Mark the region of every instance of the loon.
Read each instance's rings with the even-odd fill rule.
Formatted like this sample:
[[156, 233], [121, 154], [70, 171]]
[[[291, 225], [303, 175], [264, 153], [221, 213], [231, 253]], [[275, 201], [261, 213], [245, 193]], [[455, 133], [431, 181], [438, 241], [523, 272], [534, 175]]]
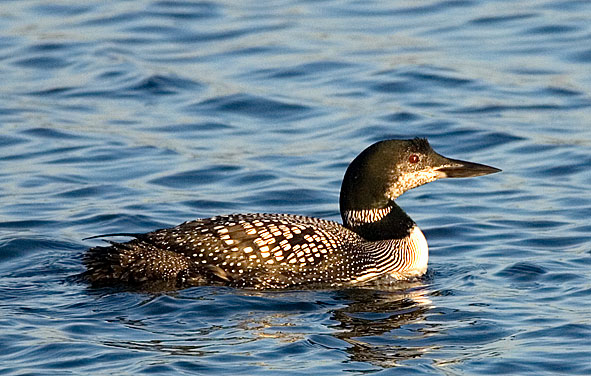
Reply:
[[122, 284], [136, 286], [158, 284], [172, 288], [179, 288], [208, 284], [219, 284], [241, 288], [272, 289], [319, 286], [328, 287], [354, 286], [384, 277], [398, 280], [419, 277], [426, 272], [428, 261], [428, 246], [424, 235], [415, 222], [395, 203], [395, 199], [408, 190], [438, 179], [474, 177], [499, 172], [500, 169], [481, 164], [446, 158], [434, 151], [426, 139], [417, 138], [408, 140], [391, 139], [378, 142], [368, 147], [352, 161], [345, 172], [340, 193], [340, 209], [343, 225], [332, 221], [290, 214], [233, 214], [189, 221], [174, 227], [141, 234], [109, 234], [90, 237], [131, 236], [133, 240], [123, 243], [110, 241], [110, 245], [90, 248], [82, 258], [87, 270], [83, 275], [92, 285], [101, 286]]

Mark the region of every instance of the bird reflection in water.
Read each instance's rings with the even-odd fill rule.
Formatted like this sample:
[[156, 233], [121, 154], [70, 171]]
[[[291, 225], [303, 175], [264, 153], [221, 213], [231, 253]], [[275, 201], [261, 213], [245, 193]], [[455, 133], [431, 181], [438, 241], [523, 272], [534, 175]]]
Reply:
[[333, 319], [339, 323], [333, 327], [339, 330], [332, 335], [352, 345], [347, 349], [351, 361], [367, 362], [380, 367], [387, 368], [396, 366], [398, 362], [408, 359], [421, 357], [429, 349], [416, 343], [412, 345], [415, 340], [420, 343], [423, 338], [429, 335], [429, 329], [422, 325], [425, 316], [431, 307], [431, 300], [427, 297], [428, 291], [425, 285], [420, 282], [408, 282], [402, 284], [398, 282], [397, 286], [382, 286], [378, 289], [367, 289], [345, 290], [340, 293], [340, 298], [349, 301], [348, 306], [333, 311]]
[[[297, 313], [289, 311], [287, 306], [284, 310], [263, 316], [255, 315], [243, 320], [239, 326], [259, 338], [273, 338], [282, 342], [294, 342], [303, 341], [314, 346], [348, 352], [350, 361], [364, 362], [383, 368], [395, 367], [399, 361], [420, 357], [428, 351], [429, 347], [424, 346], [424, 338], [431, 335], [431, 329], [424, 325], [425, 316], [432, 306], [427, 285], [420, 281], [396, 282], [392, 284], [384, 283], [367, 286], [363, 288], [347, 289], [330, 292], [332, 302], [320, 301], [312, 302], [316, 297], [313, 292], [278, 292], [277, 298], [286, 298], [289, 294], [304, 294], [297, 299], [291, 295], [292, 300], [308, 300], [315, 308], [307, 307], [313, 312], [317, 310], [319, 305], [324, 305], [328, 318], [323, 324], [327, 330], [322, 333], [315, 329], [311, 333], [309, 327], [304, 328], [300, 327], [301, 319], [298, 317], [306, 307], [293, 307]], [[268, 293], [251, 292], [246, 295], [269, 298]]]

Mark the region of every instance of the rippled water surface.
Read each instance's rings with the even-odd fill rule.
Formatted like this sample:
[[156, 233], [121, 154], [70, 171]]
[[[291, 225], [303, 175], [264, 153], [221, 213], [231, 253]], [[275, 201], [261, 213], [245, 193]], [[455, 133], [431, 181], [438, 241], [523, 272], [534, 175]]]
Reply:
[[[591, 1], [273, 1], [267, 2], [201, 1], [3, 1], [0, 9], [0, 375], [51, 374], [163, 374], [326, 375], [591, 374], [591, 22]], [[162, 293], [91, 288], [69, 277], [84, 270], [80, 255], [101, 240], [81, 241], [84, 237], [109, 232], [143, 232], [214, 214], [240, 212], [287, 212], [337, 220], [340, 182], [348, 162], [376, 139], [423, 136], [442, 154], [500, 167], [504, 173], [473, 179], [440, 181], [415, 189], [398, 200], [424, 231], [432, 249], [428, 277], [398, 286], [341, 290], [256, 292], [217, 287], [200, 287]]]

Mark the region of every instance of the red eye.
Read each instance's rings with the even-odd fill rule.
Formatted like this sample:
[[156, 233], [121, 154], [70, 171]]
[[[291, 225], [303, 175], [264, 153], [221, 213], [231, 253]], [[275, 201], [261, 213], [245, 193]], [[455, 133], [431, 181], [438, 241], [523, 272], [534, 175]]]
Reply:
[[413, 164], [419, 162], [419, 156], [415, 154], [411, 154], [409, 157], [409, 162]]

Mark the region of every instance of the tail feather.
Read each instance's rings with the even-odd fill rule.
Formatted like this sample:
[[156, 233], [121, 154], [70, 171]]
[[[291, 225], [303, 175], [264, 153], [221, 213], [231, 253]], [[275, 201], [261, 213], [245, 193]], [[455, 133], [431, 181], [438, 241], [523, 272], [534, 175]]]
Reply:
[[83, 262], [88, 270], [81, 276], [95, 286], [109, 286], [125, 284], [139, 286], [156, 286], [160, 288], [176, 288], [207, 283], [229, 283], [233, 278], [220, 268], [212, 265], [202, 265], [195, 263], [183, 254], [160, 248], [139, 238], [126, 243], [120, 243], [109, 241], [110, 245], [90, 248], [83, 257]]
[[144, 234], [138, 233], [110, 233], [106, 234], [102, 234], [88, 237], [81, 239], [83, 240], [87, 240], [100, 238], [113, 237], [119, 237], [123, 236], [124, 237], [128, 237], [139, 238], [139, 237]]
[[86, 277], [92, 284], [106, 285], [123, 283], [132, 284], [140, 284], [153, 281], [159, 281], [176, 284], [179, 279], [190, 269], [191, 261], [181, 254], [159, 248], [139, 240], [134, 240], [127, 243], [110, 242], [111, 246], [100, 246], [89, 249], [83, 257], [83, 261], [87, 268]]

